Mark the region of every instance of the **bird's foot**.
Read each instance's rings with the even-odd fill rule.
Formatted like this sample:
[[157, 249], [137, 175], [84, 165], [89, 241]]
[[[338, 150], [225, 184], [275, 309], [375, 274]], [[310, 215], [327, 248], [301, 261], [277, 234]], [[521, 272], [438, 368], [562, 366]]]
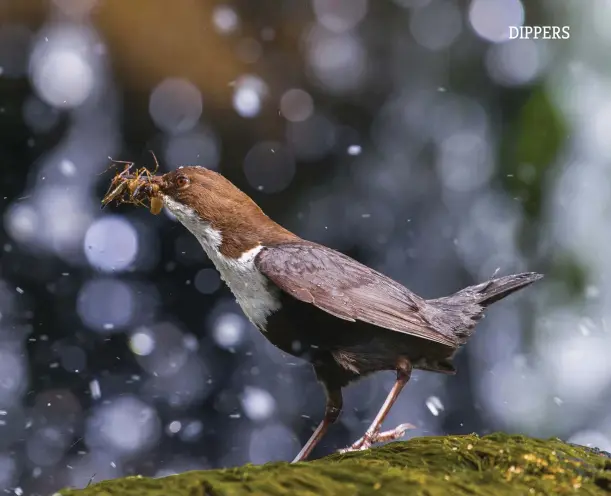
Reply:
[[401, 439], [407, 430], [417, 428], [413, 425], [405, 422], [394, 429], [382, 432], [378, 431], [367, 431], [364, 436], [359, 439], [350, 446], [346, 448], [339, 450], [340, 453], [344, 453], [369, 449], [373, 444]]

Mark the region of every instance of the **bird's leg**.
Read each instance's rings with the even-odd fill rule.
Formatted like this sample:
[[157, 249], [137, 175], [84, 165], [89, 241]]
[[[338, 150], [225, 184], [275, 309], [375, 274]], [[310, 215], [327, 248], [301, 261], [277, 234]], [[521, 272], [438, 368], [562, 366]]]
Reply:
[[344, 453], [369, 449], [372, 444], [397, 440], [404, 436], [405, 432], [410, 429], [415, 429], [416, 427], [409, 423], [403, 423], [395, 428], [375, 434], [370, 438], [365, 435], [357, 440], [351, 446], [339, 450], [340, 453]]
[[349, 447], [340, 451], [345, 452], [368, 449], [371, 445], [375, 443], [394, 440], [403, 436], [406, 430], [416, 427], [410, 424], [403, 424], [392, 430], [380, 432], [381, 426], [400, 393], [409, 380], [411, 375], [412, 367], [409, 361], [403, 360], [398, 364], [397, 371], [397, 379], [381, 408], [374, 419], [372, 423], [363, 436]]
[[334, 388], [330, 389], [324, 382], [327, 400], [324, 417], [312, 435], [292, 462], [293, 463], [305, 460], [325, 434], [328, 429], [328, 427], [336, 421], [341, 411], [343, 403], [341, 388]]

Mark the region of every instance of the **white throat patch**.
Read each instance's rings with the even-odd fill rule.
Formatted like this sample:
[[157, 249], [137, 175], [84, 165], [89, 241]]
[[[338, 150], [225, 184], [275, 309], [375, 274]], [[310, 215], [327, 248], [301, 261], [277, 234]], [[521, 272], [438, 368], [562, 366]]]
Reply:
[[222, 279], [229, 287], [243, 311], [252, 323], [264, 332], [269, 315], [281, 308], [278, 293], [278, 289], [270, 285], [268, 279], [258, 271], [254, 263], [256, 255], [264, 248], [260, 245], [244, 253], [237, 259], [224, 256], [219, 249], [222, 243], [222, 237], [221, 233], [199, 218], [192, 209], [175, 201], [169, 197], [163, 196], [164, 204], [173, 215], [195, 236], [219, 272]]

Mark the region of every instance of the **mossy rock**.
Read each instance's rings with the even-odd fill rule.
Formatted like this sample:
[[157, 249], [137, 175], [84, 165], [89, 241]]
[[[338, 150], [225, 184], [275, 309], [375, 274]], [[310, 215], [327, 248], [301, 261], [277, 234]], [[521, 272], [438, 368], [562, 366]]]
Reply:
[[217, 470], [195, 471], [162, 478], [129, 477], [101, 482], [84, 489], [65, 489], [53, 496], [146, 496], [299, 495], [424, 495], [428, 496], [447, 495], [512, 495], [562, 495], [566, 494], [593, 495], [611, 494], [611, 459], [603, 452], [568, 444], [556, 439], [544, 440], [501, 434], [494, 434], [482, 437], [476, 435], [415, 438], [406, 442], [397, 442], [362, 452], [331, 455], [322, 459], [294, 464], [284, 462]]

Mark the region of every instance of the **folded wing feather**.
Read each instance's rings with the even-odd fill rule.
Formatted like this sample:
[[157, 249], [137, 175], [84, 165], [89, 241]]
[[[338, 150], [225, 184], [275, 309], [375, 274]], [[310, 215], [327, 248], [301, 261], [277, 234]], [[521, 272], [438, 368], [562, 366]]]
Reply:
[[351, 321], [361, 321], [383, 328], [407, 334], [430, 341], [453, 347], [459, 345], [454, 335], [446, 335], [433, 328], [422, 315], [420, 308], [426, 302], [395, 281], [334, 250], [314, 243], [302, 242], [283, 244], [264, 248], [257, 256], [254, 263], [263, 274], [284, 291], [300, 301], [313, 304], [320, 309], [339, 318]]

